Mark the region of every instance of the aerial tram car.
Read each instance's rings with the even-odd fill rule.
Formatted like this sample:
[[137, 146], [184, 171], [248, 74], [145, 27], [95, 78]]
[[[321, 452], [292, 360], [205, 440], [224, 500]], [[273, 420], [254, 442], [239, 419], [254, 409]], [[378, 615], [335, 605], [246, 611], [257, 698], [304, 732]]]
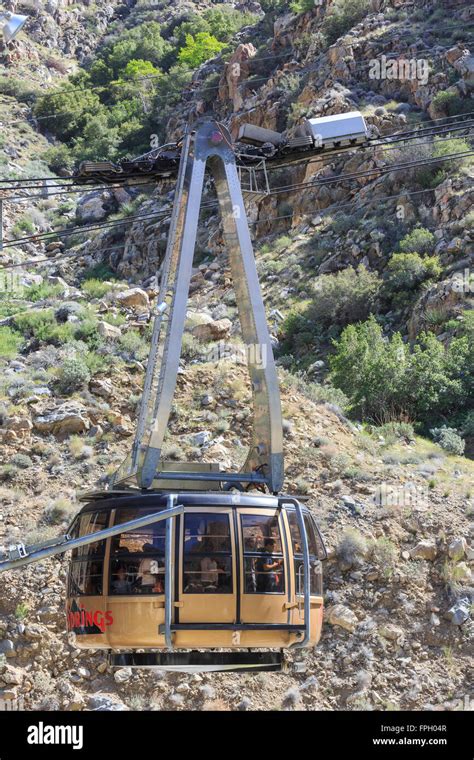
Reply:
[[[327, 552], [312, 513], [296, 498], [283, 494], [283, 435], [278, 382], [237, 169], [233, 144], [225, 127], [214, 121], [203, 121], [183, 139], [167, 248], [162, 270], [142, 400], [131, 453], [114, 476], [108, 490], [82, 496], [85, 503], [64, 537], [34, 546], [12, 545], [0, 560], [0, 570], [10, 570], [71, 549], [66, 606], [67, 626], [79, 648], [108, 650], [110, 664], [190, 671], [251, 670], [280, 670], [287, 667], [288, 651], [316, 646], [321, 632], [323, 609], [322, 564]], [[244, 343], [261, 349], [247, 352], [253, 399], [253, 433], [247, 459], [240, 471], [223, 471], [217, 463], [177, 463], [163, 461], [162, 450], [176, 384], [205, 171], [212, 173], [218, 197]]]

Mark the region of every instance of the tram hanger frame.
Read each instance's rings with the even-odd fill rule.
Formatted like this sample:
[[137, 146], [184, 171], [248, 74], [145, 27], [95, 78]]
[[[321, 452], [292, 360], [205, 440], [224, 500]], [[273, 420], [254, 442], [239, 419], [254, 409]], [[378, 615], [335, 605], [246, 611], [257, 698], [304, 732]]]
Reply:
[[[219, 122], [206, 120], [198, 123], [194, 131], [187, 130], [183, 143], [166, 253], [163, 265], [143, 394], [132, 452], [112, 478], [112, 489], [133, 483], [144, 490], [159, 486], [160, 480], [177, 480], [183, 486], [188, 481], [207, 483], [210, 489], [217, 480], [230, 487], [266, 486], [271, 493], [279, 493], [283, 483], [283, 443], [281, 406], [277, 375], [244, 204], [234, 150], [229, 132]], [[246, 462], [239, 473], [219, 471], [209, 473], [197, 472], [193, 463], [185, 463], [187, 470], [174, 472], [163, 468], [162, 449], [176, 385], [186, 314], [192, 268], [205, 175], [207, 168], [214, 179], [222, 220], [244, 343], [247, 348], [253, 400], [253, 436]], [[166, 312], [166, 335], [161, 335]]]

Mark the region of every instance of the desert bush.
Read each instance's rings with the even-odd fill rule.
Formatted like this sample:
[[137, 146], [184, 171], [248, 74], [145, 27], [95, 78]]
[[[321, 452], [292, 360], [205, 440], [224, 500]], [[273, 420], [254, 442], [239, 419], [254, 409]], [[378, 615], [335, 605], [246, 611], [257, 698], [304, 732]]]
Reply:
[[44, 515], [44, 519], [49, 523], [53, 525], [60, 524], [67, 521], [71, 521], [76, 511], [76, 507], [68, 498], [60, 496], [55, 499], [45, 510]]
[[102, 298], [108, 293], [110, 289], [110, 285], [108, 283], [96, 278], [90, 278], [85, 280], [84, 280], [81, 286], [81, 290], [87, 295], [91, 298], [98, 299]]
[[82, 359], [76, 358], [71, 358], [65, 360], [58, 373], [57, 386], [59, 393], [67, 395], [79, 390], [90, 380], [90, 372], [88, 366]]
[[369, 11], [370, 7], [369, 0], [334, 0], [323, 22], [322, 29], [324, 35], [328, 43], [332, 44], [340, 37], [350, 30], [353, 26], [360, 22]]
[[13, 359], [17, 354], [22, 341], [21, 336], [10, 328], [6, 326], [0, 328], [0, 359]]
[[393, 542], [386, 537], [381, 537], [371, 542], [370, 547], [371, 558], [374, 563], [386, 578], [390, 577], [392, 575], [396, 565], [398, 554], [397, 548]]
[[0, 483], [9, 482], [14, 481], [18, 473], [18, 467], [12, 464], [7, 464], [0, 466]]
[[336, 549], [337, 558], [349, 567], [360, 563], [361, 559], [367, 554], [368, 548], [367, 542], [364, 536], [354, 529], [347, 529], [344, 534]]
[[395, 253], [391, 258], [387, 267], [386, 280], [388, 289], [393, 293], [405, 290], [414, 290], [424, 281], [438, 279], [442, 271], [441, 265], [437, 256], [427, 257], [422, 258], [418, 253]]
[[468, 98], [462, 98], [454, 92], [446, 91], [439, 91], [434, 97], [431, 104], [440, 116], [454, 116], [472, 111], [472, 101]]
[[145, 340], [141, 336], [138, 331], [133, 330], [129, 330], [120, 337], [118, 342], [120, 347], [122, 356], [128, 361], [138, 360], [139, 361], [143, 361], [148, 355], [149, 351], [149, 347]]
[[26, 337], [32, 337], [44, 342], [57, 346], [63, 345], [72, 339], [74, 332], [74, 326], [70, 323], [58, 324], [55, 318], [53, 309], [39, 309], [22, 313], [16, 316], [14, 322], [17, 329]]
[[27, 454], [17, 453], [12, 456], [11, 460], [11, 464], [21, 469], [27, 469], [33, 466], [33, 461]]
[[357, 325], [349, 325], [335, 344], [335, 353], [330, 359], [331, 381], [349, 397], [351, 411], [382, 423], [389, 419], [411, 419], [421, 421], [424, 425], [443, 416], [450, 416], [464, 410], [472, 395], [474, 380], [474, 347], [467, 337], [456, 338], [446, 347], [431, 333], [421, 333], [411, 353], [398, 332], [388, 340], [372, 316], [368, 321]]
[[421, 227], [417, 227], [402, 238], [399, 244], [399, 248], [402, 253], [417, 253], [421, 255], [431, 252], [435, 244], [435, 236], [427, 229]]
[[438, 443], [443, 449], [452, 454], [462, 456], [465, 449], [465, 442], [454, 428], [443, 427], [441, 428], [434, 428], [430, 430], [433, 440]]

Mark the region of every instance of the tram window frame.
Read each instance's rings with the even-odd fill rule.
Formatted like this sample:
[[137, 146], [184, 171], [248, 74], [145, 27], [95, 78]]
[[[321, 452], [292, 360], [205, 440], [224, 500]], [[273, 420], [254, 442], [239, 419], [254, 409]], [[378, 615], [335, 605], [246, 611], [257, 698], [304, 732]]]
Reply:
[[[106, 540], [101, 540], [73, 549], [69, 571], [68, 590], [68, 596], [104, 596], [104, 587], [103, 583]], [[79, 514], [71, 532], [72, 539], [93, 534], [108, 527], [110, 515], [110, 510], [91, 510]], [[90, 583], [93, 590], [81, 590], [79, 583], [85, 588]], [[85, 571], [82, 579], [80, 574], [85, 566]], [[95, 526], [93, 530], [87, 530], [91, 525]]]
[[[233, 547], [230, 514], [221, 512], [185, 512], [183, 522], [182, 561], [181, 559], [183, 594], [210, 595], [234, 594], [233, 561]], [[204, 533], [199, 531], [199, 525], [196, 534], [187, 533], [189, 520], [206, 521], [205, 530], [209, 530], [208, 523], [222, 523], [227, 525], [227, 532], [220, 536], [208, 532]], [[220, 537], [226, 539], [226, 549], [202, 551], [202, 547], [199, 551], [194, 545], [186, 547], [186, 543], [193, 538], [197, 539], [196, 543], [205, 545], [206, 541]], [[204, 570], [200, 564], [200, 570], [190, 570], [185, 566], [199, 559], [203, 560], [207, 555], [211, 561], [215, 559], [215, 565], [219, 561], [224, 564], [225, 569], [217, 567]], [[210, 580], [205, 581], [201, 579], [193, 588], [189, 588], [187, 578], [191, 572], [201, 576], [217, 573], [217, 586]], [[219, 572], [225, 573], [229, 581], [224, 591], [219, 587]], [[204, 587], [204, 583], [211, 584]]]
[[[313, 596], [322, 596], [322, 571], [321, 562], [327, 558], [327, 551], [318, 527], [311, 514], [303, 511], [303, 516], [308, 542], [310, 564], [311, 568], [310, 579], [310, 594]], [[295, 593], [298, 597], [304, 594], [303, 590], [300, 586], [300, 570], [303, 566], [304, 559], [301, 544], [301, 535], [297, 519], [296, 510], [292, 509], [286, 510], [289, 529], [294, 560]], [[295, 546], [297, 540], [302, 551], [297, 551], [296, 546]]]
[[[258, 595], [281, 596], [286, 595], [286, 575], [284, 541], [279, 515], [279, 511], [276, 509], [273, 515], [263, 514], [260, 512], [240, 514], [240, 535], [242, 548], [243, 562], [243, 593], [250, 595]], [[261, 590], [257, 588], [257, 579], [254, 580], [255, 588], [250, 590], [247, 584], [247, 575], [252, 574], [257, 575], [255, 568], [256, 564], [255, 560], [261, 559], [263, 553], [262, 549], [249, 550], [247, 547], [247, 538], [245, 534], [245, 522], [247, 517], [255, 521], [255, 518], [263, 518], [274, 523], [272, 527], [277, 529], [277, 536], [269, 532], [266, 536], [262, 530], [263, 547], [267, 539], [273, 539], [277, 544], [277, 537], [280, 549], [265, 553], [270, 554], [278, 560], [282, 561], [280, 574], [281, 588], [276, 591]], [[254, 566], [249, 572], [247, 569], [249, 561], [254, 561]]]
[[[163, 596], [165, 589], [165, 520], [112, 536], [109, 561], [109, 575], [108, 592], [110, 596], [141, 598], [145, 596]], [[122, 507], [117, 509], [114, 520], [114, 526], [159, 511], [155, 507], [139, 508]], [[125, 537], [131, 544], [135, 536], [135, 543], [142, 544], [140, 550], [131, 551], [126, 545], [121, 547], [120, 543]], [[147, 537], [154, 542], [158, 539], [158, 547], [142, 538]], [[118, 575], [120, 569], [125, 575], [121, 579]], [[144, 583], [144, 579], [148, 579], [153, 577], [153, 581]], [[120, 553], [119, 549], [125, 550]]]

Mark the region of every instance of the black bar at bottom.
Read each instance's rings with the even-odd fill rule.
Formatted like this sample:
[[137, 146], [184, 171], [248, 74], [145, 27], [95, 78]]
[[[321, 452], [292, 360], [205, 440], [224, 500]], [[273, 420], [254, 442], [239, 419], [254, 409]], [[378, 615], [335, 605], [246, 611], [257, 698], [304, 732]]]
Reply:
[[[240, 624], [228, 623], [181, 623], [171, 625], [171, 631], [217, 631], [221, 630], [238, 631], [281, 631], [300, 632], [305, 630], [304, 625], [283, 624], [245, 623]], [[160, 624], [159, 629], [160, 634], [164, 633], [164, 626]]]
[[140, 652], [114, 653], [109, 655], [109, 664], [116, 667], [155, 667], [159, 668], [174, 667], [198, 667], [227, 670], [235, 669], [241, 672], [261, 670], [281, 671], [283, 661], [282, 652], [249, 652], [245, 651], [221, 652], [208, 651], [206, 652], [191, 651], [187, 652], [150, 652], [146, 653]]

